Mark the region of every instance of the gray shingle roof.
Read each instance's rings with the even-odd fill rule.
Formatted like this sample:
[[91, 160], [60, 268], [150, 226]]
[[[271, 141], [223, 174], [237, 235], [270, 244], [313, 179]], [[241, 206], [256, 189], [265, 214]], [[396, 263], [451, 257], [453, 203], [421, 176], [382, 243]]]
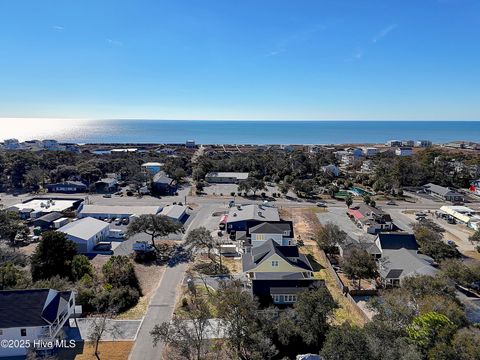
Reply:
[[[68, 304], [68, 300], [70, 296], [71, 292], [60, 292], [50, 289], [29, 289], [27, 290], [16, 290], [0, 291], [0, 328], [25, 327], [45, 326], [54, 321], [59, 313], [63, 311]], [[53, 296], [52, 300], [47, 305], [46, 302], [50, 292]]]
[[434, 260], [424, 255], [420, 256], [416, 251], [403, 248], [401, 249], [390, 249], [384, 250], [380, 266], [380, 273], [383, 278], [395, 278], [394, 276], [398, 275], [398, 278], [404, 278], [409, 276], [422, 275], [430, 275], [432, 276], [436, 274], [438, 270], [432, 266], [433, 261]]
[[245, 253], [242, 257], [243, 272], [254, 269], [273, 255], [276, 254], [293, 266], [301, 268], [308, 271], [313, 271], [313, 270], [307, 258], [304, 254], [299, 253], [297, 246], [282, 246], [271, 239], [269, 239], [259, 246], [252, 248], [250, 253]]
[[267, 222], [268, 221], [279, 221], [280, 219], [277, 208], [269, 207], [261, 205], [253, 204], [248, 205], [240, 205], [232, 207], [229, 212], [228, 217], [228, 223], [243, 221], [254, 220]]
[[448, 187], [445, 187], [431, 183], [429, 183], [423, 186], [423, 187], [427, 189], [428, 191], [432, 192], [441, 196], [462, 196], [462, 194], [461, 194], [455, 190]]
[[250, 228], [249, 231], [250, 234], [282, 234], [286, 231], [292, 231], [292, 226], [291, 222], [266, 222], [259, 224]]

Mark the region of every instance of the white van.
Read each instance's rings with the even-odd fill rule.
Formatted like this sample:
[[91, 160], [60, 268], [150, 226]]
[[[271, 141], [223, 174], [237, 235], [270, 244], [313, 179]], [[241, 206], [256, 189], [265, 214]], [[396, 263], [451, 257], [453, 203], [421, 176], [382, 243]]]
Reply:
[[123, 239], [125, 238], [125, 234], [124, 234], [123, 230], [117, 229], [110, 229], [109, 233], [109, 237], [112, 238], [119, 239]]

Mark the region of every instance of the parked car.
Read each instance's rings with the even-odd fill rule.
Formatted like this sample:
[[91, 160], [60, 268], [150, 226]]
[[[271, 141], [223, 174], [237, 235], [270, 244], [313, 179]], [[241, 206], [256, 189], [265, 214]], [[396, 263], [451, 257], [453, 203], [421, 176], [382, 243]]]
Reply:
[[316, 205], [318, 207], [327, 207], [327, 204], [324, 202], [317, 202]]
[[388, 205], [397, 205], [395, 201], [389, 201], [385, 204]]
[[456, 243], [452, 240], [448, 240], [447, 243], [449, 246], [456, 246]]
[[111, 249], [111, 243], [109, 242], [99, 242], [94, 248], [94, 250], [99, 251], [110, 251]]
[[128, 225], [129, 223], [129, 218], [123, 218], [122, 223], [124, 225]]
[[115, 225], [117, 225], [117, 226], [122, 224], [122, 219], [120, 218], [116, 218], [115, 221]]
[[113, 196], [110, 194], [104, 194], [103, 197], [106, 198], [110, 198]]

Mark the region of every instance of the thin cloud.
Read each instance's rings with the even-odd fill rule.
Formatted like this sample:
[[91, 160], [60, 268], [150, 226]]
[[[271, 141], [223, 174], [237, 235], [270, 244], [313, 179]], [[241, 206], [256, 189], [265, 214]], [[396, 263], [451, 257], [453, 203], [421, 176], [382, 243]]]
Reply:
[[383, 29], [372, 38], [372, 42], [375, 43], [376, 43], [385, 37], [392, 31], [396, 29], [398, 27], [397, 24], [393, 24]]
[[363, 48], [357, 47], [351, 55], [344, 60], [346, 62], [359, 61], [364, 57], [365, 51]]
[[108, 38], [104, 41], [106, 41], [106, 43], [112, 46], [123, 46], [123, 42], [122, 42], [118, 40]]
[[277, 43], [276, 47], [265, 55], [267, 57], [277, 56], [278, 55], [287, 52], [289, 47], [294, 44], [308, 41], [315, 34], [326, 29], [325, 25], [316, 24], [302, 29], [287, 36], [282, 39]]
[[65, 28], [62, 26], [56, 25], [52, 27], [54, 29], [52, 30], [59, 31], [63, 31]]

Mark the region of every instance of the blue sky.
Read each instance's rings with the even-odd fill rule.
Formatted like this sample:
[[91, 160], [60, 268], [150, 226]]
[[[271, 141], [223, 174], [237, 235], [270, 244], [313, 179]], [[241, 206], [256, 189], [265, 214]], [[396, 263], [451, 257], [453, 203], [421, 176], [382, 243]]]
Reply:
[[0, 4], [0, 117], [209, 119], [480, 119], [480, 0], [350, 0], [169, 0], [2, 0]]

